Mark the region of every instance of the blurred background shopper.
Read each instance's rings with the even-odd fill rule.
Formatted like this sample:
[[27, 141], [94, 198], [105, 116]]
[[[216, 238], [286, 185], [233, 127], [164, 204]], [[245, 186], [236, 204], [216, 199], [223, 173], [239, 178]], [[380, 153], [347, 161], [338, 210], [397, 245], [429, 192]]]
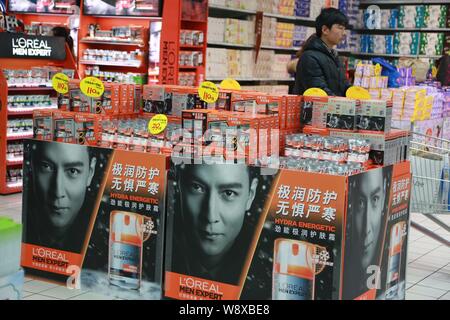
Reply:
[[291, 72], [295, 70], [296, 76], [294, 90], [294, 94], [301, 94], [309, 88], [321, 88], [330, 96], [345, 96], [346, 89], [350, 86], [346, 78], [344, 68], [339, 59], [338, 54], [334, 47], [341, 42], [345, 35], [345, 31], [348, 25], [348, 19], [342, 12], [334, 8], [327, 8], [322, 10], [315, 23], [317, 32], [307, 39], [302, 48], [297, 54], [299, 59], [291, 61], [287, 68]]

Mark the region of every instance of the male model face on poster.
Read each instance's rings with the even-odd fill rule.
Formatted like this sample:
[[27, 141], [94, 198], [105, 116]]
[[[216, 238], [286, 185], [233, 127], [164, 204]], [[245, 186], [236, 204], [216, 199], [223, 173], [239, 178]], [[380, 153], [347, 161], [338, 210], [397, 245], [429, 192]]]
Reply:
[[243, 226], [246, 213], [252, 206], [258, 184], [258, 179], [250, 174], [250, 169], [244, 164], [219, 164], [211, 165], [203, 164], [201, 165], [187, 165], [181, 171], [179, 182], [181, 196], [182, 220], [184, 224], [184, 230], [188, 231], [187, 237], [197, 252], [196, 256], [200, 258], [200, 263], [206, 268], [213, 268], [219, 265], [222, 259], [232, 247], [240, 233]]
[[381, 250], [388, 208], [388, 204], [390, 189], [390, 180], [392, 171], [392, 167], [386, 167], [382, 169], [376, 169], [370, 170], [353, 178], [350, 183], [349, 208], [347, 236], [345, 251], [346, 258], [345, 261], [345, 283], [344, 288], [348, 288], [347, 294], [352, 295], [345, 298], [355, 298], [371, 288], [367, 288], [367, 279], [374, 274], [370, 267], [373, 266], [379, 266]]
[[359, 251], [361, 253], [362, 267], [365, 271], [372, 264], [376, 264], [377, 250], [379, 246], [382, 224], [382, 219], [384, 212], [386, 185], [387, 183], [383, 177], [383, 170], [372, 170], [366, 174], [362, 175], [358, 182], [359, 186], [359, 191], [356, 197], [354, 216], [355, 244], [360, 244]]
[[35, 195], [39, 214], [40, 224], [46, 227], [43, 230], [49, 231], [47, 237], [62, 238], [65, 234], [76, 221], [84, 202], [87, 189], [90, 185], [95, 172], [96, 161], [96, 157], [91, 157], [87, 148], [83, 146], [58, 143], [49, 143], [45, 144], [35, 144], [32, 156], [32, 172]]

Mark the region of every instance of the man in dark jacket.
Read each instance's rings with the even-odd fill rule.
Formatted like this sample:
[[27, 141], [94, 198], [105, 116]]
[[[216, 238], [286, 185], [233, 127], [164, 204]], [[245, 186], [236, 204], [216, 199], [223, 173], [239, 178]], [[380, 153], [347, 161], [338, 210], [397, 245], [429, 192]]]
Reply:
[[322, 89], [330, 96], [344, 96], [349, 85], [347, 81], [343, 67], [339, 60], [337, 52], [333, 47], [340, 43], [345, 35], [345, 30], [348, 24], [348, 19], [342, 12], [334, 8], [328, 8], [322, 10], [320, 14], [316, 19], [316, 34], [312, 35], [305, 43], [299, 54], [299, 61], [296, 68], [296, 78], [294, 90], [294, 94], [301, 94], [308, 89], [313, 87]]

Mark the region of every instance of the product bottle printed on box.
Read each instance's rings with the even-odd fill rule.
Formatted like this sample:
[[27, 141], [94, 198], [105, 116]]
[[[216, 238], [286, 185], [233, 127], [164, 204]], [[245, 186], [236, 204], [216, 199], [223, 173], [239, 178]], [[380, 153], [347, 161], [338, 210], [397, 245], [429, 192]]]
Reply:
[[139, 215], [129, 212], [113, 211], [111, 215], [110, 241], [109, 274], [110, 283], [116, 285], [128, 288], [139, 289], [141, 278], [142, 236], [141, 228], [143, 224], [143, 217]]
[[306, 242], [288, 239], [278, 239], [275, 241], [274, 256], [272, 300], [314, 300], [315, 275], [316, 269], [314, 259], [317, 246]]
[[398, 285], [400, 281], [400, 276], [402, 260], [401, 258], [402, 254], [403, 232], [403, 227], [405, 224], [405, 222], [399, 222], [392, 227], [391, 232], [391, 236], [389, 249], [388, 268], [386, 288], [386, 300], [398, 296]]

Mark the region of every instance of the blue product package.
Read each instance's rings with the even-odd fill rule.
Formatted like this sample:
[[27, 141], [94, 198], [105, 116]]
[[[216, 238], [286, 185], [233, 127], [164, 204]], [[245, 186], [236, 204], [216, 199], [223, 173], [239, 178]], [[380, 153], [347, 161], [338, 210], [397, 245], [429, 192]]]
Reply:
[[388, 87], [398, 87], [398, 80], [400, 76], [400, 74], [397, 69], [396, 67], [391, 64], [386, 60], [382, 58], [376, 58], [372, 59], [373, 64], [380, 64], [382, 67], [382, 71], [381, 75], [383, 76], [387, 76], [388, 78]]

